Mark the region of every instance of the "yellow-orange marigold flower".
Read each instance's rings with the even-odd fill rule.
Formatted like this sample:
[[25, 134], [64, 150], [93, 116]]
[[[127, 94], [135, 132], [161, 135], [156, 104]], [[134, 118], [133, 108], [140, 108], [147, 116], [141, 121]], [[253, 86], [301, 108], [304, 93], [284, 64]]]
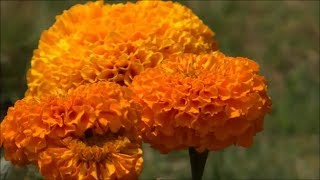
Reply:
[[258, 75], [259, 66], [253, 61], [245, 58], [237, 57], [235, 58], [226, 56], [220, 52], [214, 52], [214, 53], [202, 55], [186, 54], [179, 56], [170, 57], [162, 64], [155, 68], [149, 69], [134, 78], [131, 88], [135, 94], [135, 98], [143, 107], [143, 113], [140, 125], [141, 132], [144, 140], [163, 153], [184, 148], [193, 147], [200, 151], [207, 149], [212, 150], [219, 150], [234, 144], [245, 147], [251, 146], [253, 136], [258, 132], [262, 130], [264, 116], [270, 109], [271, 105], [271, 101], [267, 94], [267, 89], [265, 77]]
[[38, 49], [34, 51], [31, 64], [31, 68], [27, 74], [28, 88], [27, 95], [36, 95], [64, 93], [70, 88], [74, 88], [82, 84], [91, 83], [106, 80], [115, 82], [121, 84], [130, 84], [134, 76], [140, 73], [146, 68], [156, 66], [162, 59], [174, 54], [185, 53], [192, 53], [199, 54], [209, 52], [217, 49], [216, 44], [213, 38], [214, 34], [191, 10], [177, 3], [157, 1], [142, 1], [135, 3], [118, 4], [110, 5], [100, 2], [90, 2], [83, 5], [76, 5], [66, 11], [61, 15], [57, 16], [56, 21], [50, 29], [42, 33], [39, 43]]
[[38, 163], [40, 171], [47, 179], [116, 179], [137, 178], [141, 171], [143, 160], [142, 161], [141, 139], [138, 135], [136, 125], [140, 117], [138, 107], [132, 100], [132, 95], [128, 88], [109, 82], [94, 83], [96, 84], [83, 85], [71, 91], [63, 97], [45, 97], [39, 98], [27, 97], [17, 102], [14, 107], [10, 108], [7, 115], [1, 124], [1, 143], [5, 150], [5, 158], [16, 164], [23, 165], [31, 163]]

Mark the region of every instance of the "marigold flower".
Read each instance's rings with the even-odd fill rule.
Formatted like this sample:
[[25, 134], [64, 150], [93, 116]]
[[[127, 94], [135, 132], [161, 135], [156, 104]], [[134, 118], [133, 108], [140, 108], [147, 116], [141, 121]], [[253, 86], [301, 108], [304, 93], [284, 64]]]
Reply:
[[97, 2], [92, 2], [82, 5], [76, 5], [56, 18], [56, 23], [41, 35], [38, 48], [34, 53], [32, 59], [31, 68], [27, 74], [28, 88], [27, 95], [59, 94], [83, 84], [107, 80], [122, 84], [130, 84], [134, 76], [140, 73], [146, 68], [153, 67], [160, 63], [162, 59], [170, 56], [174, 54], [185, 53], [192, 53], [199, 54], [209, 52], [217, 49], [216, 43], [214, 39], [214, 33], [189, 9], [177, 3], [157, 1], [141, 1], [134, 4], [130, 2], [123, 4], [105, 5], [101, 1]]
[[130, 179], [137, 178], [141, 171], [143, 160], [142, 161], [141, 139], [138, 135], [136, 125], [140, 117], [138, 107], [132, 100], [132, 95], [128, 88], [109, 82], [101, 82], [93, 84], [80, 86], [64, 96], [58, 97], [46, 97], [38, 98], [28, 97], [16, 102], [15, 106], [10, 108], [7, 115], [1, 125], [1, 143], [5, 150], [5, 158], [16, 164], [23, 165], [31, 163], [38, 163], [40, 171], [47, 179]]
[[143, 160], [142, 159], [142, 151], [139, 144], [133, 143], [126, 137], [121, 136], [119, 137], [96, 137], [94, 136], [85, 140], [81, 140], [77, 138], [68, 137], [62, 140], [60, 144], [46, 149], [40, 155], [38, 163], [41, 174], [50, 179], [76, 179], [80, 180], [87, 179], [121, 179], [125, 180], [130, 179], [136, 179], [141, 172]]
[[1, 127], [0, 135], [1, 143], [0, 145], [4, 147], [5, 151], [4, 155], [6, 159], [11, 161], [15, 164], [22, 165], [28, 164], [32, 161], [37, 161], [37, 153], [42, 150], [46, 147], [45, 135], [49, 132], [49, 126], [41, 122], [42, 108], [37, 100], [30, 97], [27, 97], [22, 100], [17, 101], [14, 107], [9, 108], [6, 116], [0, 125]]
[[181, 56], [176, 56], [170, 57], [163, 63], [155, 68], [149, 69], [136, 76], [131, 86], [135, 96], [136, 101], [143, 106], [142, 120], [139, 127], [141, 131], [143, 139], [155, 148], [164, 153], [174, 150], [184, 149], [190, 147], [194, 147], [200, 152], [206, 149], [211, 150], [221, 150], [233, 144], [245, 147], [249, 147], [252, 143], [253, 136], [263, 128], [263, 119], [266, 113], [270, 111], [271, 105], [271, 101], [267, 94], [267, 87], [265, 77], [258, 75], [259, 67], [254, 61], [244, 58], [238, 57], [234, 58], [225, 56], [222, 52], [217, 52], [203, 55], [185, 54]]

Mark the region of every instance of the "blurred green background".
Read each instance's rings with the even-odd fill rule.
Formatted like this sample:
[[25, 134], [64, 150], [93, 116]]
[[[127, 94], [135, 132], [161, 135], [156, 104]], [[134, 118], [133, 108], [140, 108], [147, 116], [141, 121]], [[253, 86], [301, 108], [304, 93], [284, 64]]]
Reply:
[[[221, 51], [231, 56], [244, 56], [255, 60], [261, 65], [261, 73], [266, 76], [269, 84], [269, 93], [273, 101], [273, 113], [266, 118], [264, 131], [256, 136], [253, 147], [247, 149], [232, 147], [220, 152], [210, 152], [203, 179], [319, 179], [319, 23], [319, 1], [289, 1], [184, 1], [180, 2], [190, 8], [215, 32]], [[25, 74], [30, 65], [33, 50], [36, 49], [41, 32], [53, 24], [56, 15], [75, 4], [85, 1], [1, 1], [1, 119], [3, 119], [8, 105], [23, 97], [26, 87], [26, 81]], [[165, 155], [160, 155], [145, 144], [144, 149], [145, 167], [140, 179], [191, 179], [188, 155], [187, 151], [176, 152]], [[18, 179], [22, 176], [29, 176], [29, 180], [35, 178], [25, 169], [16, 169], [16, 173], [10, 179]], [[1, 165], [2, 175], [5, 167], [3, 161]]]

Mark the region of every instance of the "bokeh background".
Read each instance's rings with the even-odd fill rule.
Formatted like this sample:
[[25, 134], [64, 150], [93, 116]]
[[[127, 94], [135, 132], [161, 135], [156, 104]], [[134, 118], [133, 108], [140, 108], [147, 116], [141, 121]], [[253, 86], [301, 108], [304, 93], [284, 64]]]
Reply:
[[[273, 113], [266, 118], [264, 131], [256, 136], [253, 146], [248, 149], [232, 147], [220, 152], [211, 152], [208, 159], [203, 179], [319, 179], [319, 22], [319, 1], [290, 1], [184, 1], [180, 2], [190, 8], [215, 32], [221, 51], [231, 56], [241, 56], [253, 59], [261, 65], [261, 73], [266, 76], [269, 84], [269, 93], [273, 101]], [[36, 47], [42, 31], [48, 28], [55, 20], [55, 16], [77, 3], [84, 3], [84, 1], [1, 1], [1, 77], [0, 81], [1, 93], [1, 120], [5, 115], [8, 107], [17, 100], [23, 98], [26, 87], [25, 73], [29, 67], [33, 51]], [[187, 179], [191, 177], [187, 150], [164, 155], [160, 155], [144, 144], [144, 151], [145, 167], [140, 179]], [[5, 179], [21, 179], [25, 177], [29, 179], [42, 178], [33, 174], [34, 169], [13, 167], [2, 159], [1, 164], [1, 175], [4, 179], [4, 173], [9, 172], [10, 176]]]

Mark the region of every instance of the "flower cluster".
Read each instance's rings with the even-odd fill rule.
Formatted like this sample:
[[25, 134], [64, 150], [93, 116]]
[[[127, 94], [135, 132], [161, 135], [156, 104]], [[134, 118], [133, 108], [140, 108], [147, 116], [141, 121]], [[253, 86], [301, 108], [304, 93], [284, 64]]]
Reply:
[[270, 110], [271, 102], [266, 93], [266, 83], [264, 77], [257, 74], [259, 67], [255, 62], [248, 59], [239, 57], [235, 58], [226, 56], [222, 53], [217, 51], [213, 53], [203, 55], [185, 54], [181, 56], [174, 56], [169, 58], [162, 64], [152, 69], [148, 69], [135, 78], [131, 87], [135, 95], [136, 101], [142, 105], [143, 109], [143, 116], [139, 126], [144, 140], [163, 153], [166, 153], [173, 150], [184, 149], [190, 147], [194, 147], [200, 152], [206, 149], [213, 150], [220, 150], [234, 144], [246, 147], [251, 145], [253, 136], [262, 129], [264, 115]]
[[141, 172], [143, 163], [141, 146], [142, 140], [150, 144], [162, 153], [194, 147], [199, 153], [206, 150], [220, 150], [234, 144], [245, 147], [249, 147], [255, 134], [262, 130], [264, 116], [271, 110], [271, 101], [267, 94], [266, 78], [258, 74], [259, 66], [250, 59], [238, 57], [229, 57], [218, 51], [213, 32], [189, 9], [177, 3], [157, 1], [142, 1], [131, 3], [108, 5], [98, 1], [75, 6], [59, 15], [52, 27], [43, 33], [31, 61], [31, 67], [27, 74], [28, 88], [25, 98], [16, 102], [14, 107], [9, 108], [7, 115], [1, 124], [0, 144], [5, 150], [5, 158], [18, 165], [37, 164], [40, 172], [46, 179], [137, 179]]
[[37, 96], [41, 96], [45, 94], [62, 94], [71, 89], [83, 84], [92, 83], [105, 80], [114, 82], [124, 85], [130, 84], [134, 76], [140, 73], [145, 69], [150, 67], [154, 67], [164, 59], [174, 54], [189, 53], [193, 53], [198, 54], [210, 52], [217, 49], [217, 45], [214, 39], [214, 33], [189, 9], [177, 3], [157, 1], [140, 1], [136, 3], [117, 4], [113, 5], [104, 4], [100, 1], [98, 2], [92, 2], [82, 5], [76, 5], [59, 16], [53, 26], [43, 33], [39, 42], [38, 49], [34, 51], [31, 64], [31, 68], [27, 74], [28, 88], [27, 95]]
[[142, 167], [142, 161], [141, 140], [137, 133], [136, 124], [140, 117], [138, 107], [132, 100], [130, 91], [125, 87], [109, 82], [102, 82], [93, 84], [80, 86], [63, 97], [45, 97], [41, 98], [27, 97], [17, 102], [14, 107], [10, 108], [7, 115], [1, 125], [1, 144], [5, 149], [5, 157], [16, 164], [23, 165], [31, 163], [37, 163], [41, 174], [48, 178], [59, 179], [132, 179], [137, 178], [141, 171]]

